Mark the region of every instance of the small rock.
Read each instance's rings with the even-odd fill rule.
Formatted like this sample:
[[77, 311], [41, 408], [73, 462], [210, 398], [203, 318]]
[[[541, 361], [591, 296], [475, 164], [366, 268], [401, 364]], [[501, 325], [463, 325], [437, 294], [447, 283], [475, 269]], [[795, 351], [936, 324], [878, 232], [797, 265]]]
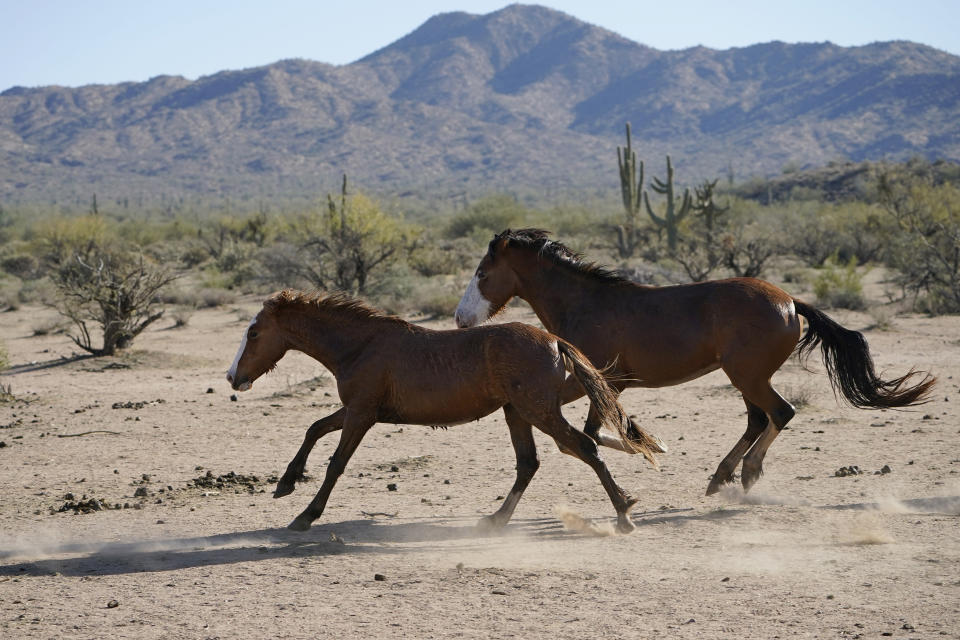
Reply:
[[147, 489], [144, 487], [139, 487], [135, 490], [134, 497], [146, 497], [148, 494]]
[[397, 472], [400, 470], [398, 466], [396, 465], [392, 465], [390, 469], [392, 473], [393, 472]]
[[113, 599], [114, 600], [111, 600], [106, 604], [107, 608], [116, 608], [119, 606], [119, 602], [117, 600]]
[[377, 572], [374, 576], [374, 580], [377, 581], [385, 581], [386, 579], [385, 575], [378, 573]]
[[206, 391], [207, 394], [212, 394], [215, 392], [213, 388], [211, 387], [209, 387]]
[[505, 596], [508, 594], [507, 593], [501, 590], [493, 590], [491, 593], [494, 595], [500, 595]]
[[854, 465], [851, 465], [847, 467], [842, 467], [835, 472], [835, 477], [842, 477], [853, 476], [862, 474], [862, 472], [858, 466]]
[[239, 401], [238, 400], [238, 396], [235, 394], [231, 394], [230, 397], [230, 401], [235, 402]]
[[881, 475], [882, 474], [888, 474], [892, 472], [892, 468], [888, 465], [884, 465], [880, 470]]
[[730, 581], [730, 577], [725, 577], [720, 581], [723, 582], [728, 582]]
[[397, 491], [397, 487], [398, 488], [396, 483], [391, 483], [387, 485], [388, 492], [389, 491]]

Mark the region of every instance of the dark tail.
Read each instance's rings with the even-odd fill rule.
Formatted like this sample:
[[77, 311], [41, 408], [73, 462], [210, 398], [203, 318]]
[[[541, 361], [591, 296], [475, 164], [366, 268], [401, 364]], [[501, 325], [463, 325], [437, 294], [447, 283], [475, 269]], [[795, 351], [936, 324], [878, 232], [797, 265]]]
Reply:
[[[795, 350], [802, 363], [807, 359], [814, 348], [819, 344], [830, 381], [835, 393], [839, 392], [852, 406], [859, 408], [895, 408], [924, 403], [937, 379], [928, 373], [911, 370], [903, 376], [889, 380], [884, 380], [876, 374], [866, 341], [862, 333], [844, 328], [822, 312], [798, 300], [793, 300], [798, 313], [807, 319], [809, 327]], [[908, 384], [917, 377], [921, 378], [917, 384]]]
[[576, 347], [562, 340], [558, 340], [558, 349], [562, 356], [567, 370], [575, 376], [585, 391], [587, 396], [598, 412], [601, 423], [619, 434], [623, 442], [633, 450], [643, 455], [655, 468], [660, 468], [654, 453], [661, 450], [658, 439], [638, 428], [634, 437], [629, 437], [627, 431], [631, 422], [617, 399], [617, 395], [610, 387], [602, 375]]

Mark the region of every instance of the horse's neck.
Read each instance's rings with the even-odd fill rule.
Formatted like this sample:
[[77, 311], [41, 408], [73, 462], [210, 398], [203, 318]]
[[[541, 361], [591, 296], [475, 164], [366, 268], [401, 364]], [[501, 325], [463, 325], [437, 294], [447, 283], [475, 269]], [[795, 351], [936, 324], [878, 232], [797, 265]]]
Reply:
[[282, 325], [293, 348], [315, 358], [336, 376], [343, 366], [359, 355], [374, 336], [381, 335], [384, 329], [374, 318], [363, 318], [339, 317], [335, 314], [298, 312], [285, 314]]
[[527, 301], [548, 331], [562, 337], [566, 333], [572, 317], [579, 314], [585, 297], [590, 296], [592, 286], [600, 286], [596, 283], [591, 283], [582, 275], [570, 272], [553, 264], [535, 266], [522, 272], [516, 271], [520, 284], [518, 296]]

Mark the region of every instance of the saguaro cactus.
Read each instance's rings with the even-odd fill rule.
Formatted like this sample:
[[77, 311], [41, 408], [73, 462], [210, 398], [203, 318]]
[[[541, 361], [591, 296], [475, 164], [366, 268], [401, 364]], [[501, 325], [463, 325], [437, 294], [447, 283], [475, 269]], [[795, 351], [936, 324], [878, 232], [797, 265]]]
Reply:
[[685, 189], [683, 195], [678, 198], [674, 196], [674, 172], [670, 156], [666, 155], [667, 177], [664, 182], [655, 176], [651, 185], [652, 189], [666, 197], [666, 209], [662, 217], [657, 215], [650, 206], [647, 192], [643, 192], [644, 205], [649, 216], [660, 229], [665, 229], [667, 233], [668, 248], [671, 252], [676, 250], [679, 224], [691, 209], [692, 201], [689, 189]]
[[626, 134], [627, 142], [626, 147], [617, 147], [618, 162], [622, 196], [626, 215], [624, 223], [617, 226], [617, 248], [621, 258], [628, 258], [632, 256], [640, 242], [638, 220], [641, 205], [644, 174], [644, 166], [641, 160], [639, 164], [639, 177], [638, 173], [636, 153], [632, 149], [630, 123], [626, 123]]

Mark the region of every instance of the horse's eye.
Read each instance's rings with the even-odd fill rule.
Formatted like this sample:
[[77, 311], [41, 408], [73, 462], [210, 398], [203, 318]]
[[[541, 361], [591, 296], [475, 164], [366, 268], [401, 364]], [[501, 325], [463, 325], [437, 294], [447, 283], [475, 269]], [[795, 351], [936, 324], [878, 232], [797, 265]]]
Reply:
[[478, 270], [476, 274], [478, 280], [482, 280], [486, 278], [487, 274], [483, 271], [482, 270]]
[[258, 336], [258, 332], [254, 330], [250, 330], [247, 335], [248, 339], [256, 339]]

